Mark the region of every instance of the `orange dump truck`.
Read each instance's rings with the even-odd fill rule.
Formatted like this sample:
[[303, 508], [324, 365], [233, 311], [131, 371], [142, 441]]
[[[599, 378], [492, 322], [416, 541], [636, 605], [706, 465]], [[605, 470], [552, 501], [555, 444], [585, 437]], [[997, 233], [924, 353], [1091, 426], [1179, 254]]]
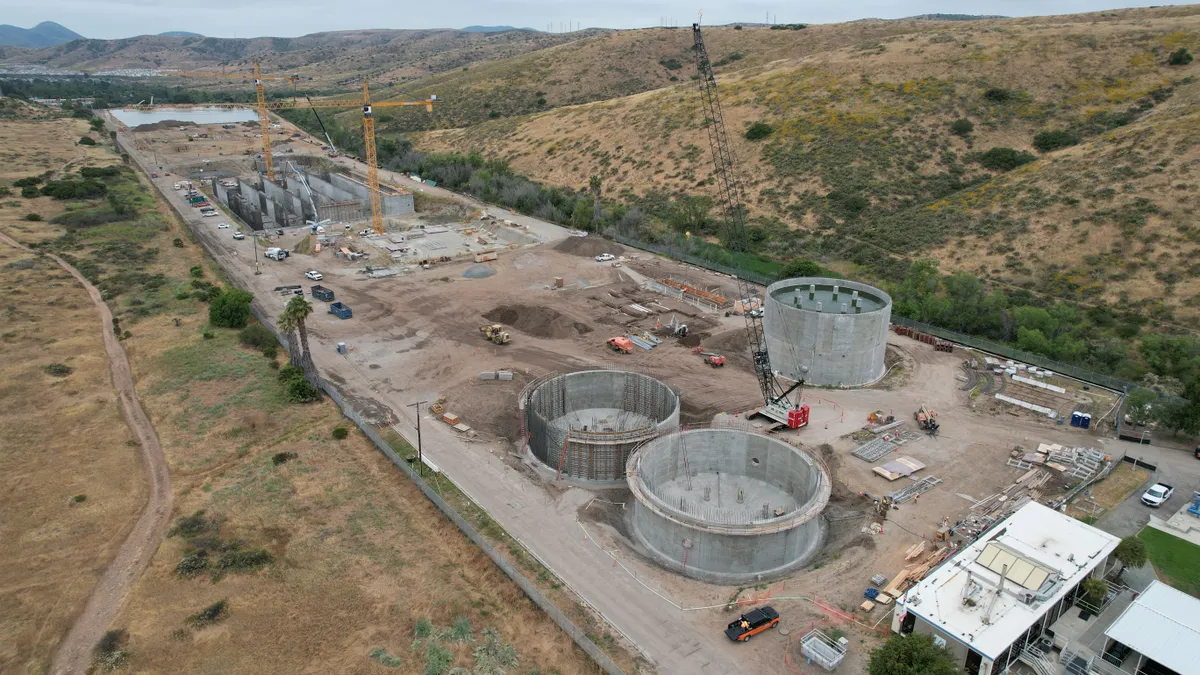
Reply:
[[634, 346], [631, 340], [625, 337], [612, 337], [607, 340], [607, 345], [615, 351], [629, 354], [633, 352]]

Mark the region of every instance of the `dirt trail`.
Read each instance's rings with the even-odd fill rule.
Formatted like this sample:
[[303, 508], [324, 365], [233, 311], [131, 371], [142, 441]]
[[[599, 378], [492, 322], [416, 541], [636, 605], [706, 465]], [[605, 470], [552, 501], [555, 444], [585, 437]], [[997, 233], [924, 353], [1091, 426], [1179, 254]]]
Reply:
[[[101, 638], [143, 570], [147, 567], [168, 529], [173, 499], [166, 460], [153, 426], [137, 398], [131, 369], [126, 353], [111, 329], [112, 315], [97, 289], [74, 268], [56, 256], [46, 254], [75, 278], [89, 294], [100, 316], [104, 345], [108, 356], [113, 385], [117, 393], [122, 414], [139, 444], [149, 484], [149, 496], [147, 504], [132, 530], [94, 588], [85, 607], [58, 648], [51, 665], [51, 674], [85, 673], [91, 661], [93, 648]], [[31, 250], [0, 232], [0, 241], [24, 250]]]

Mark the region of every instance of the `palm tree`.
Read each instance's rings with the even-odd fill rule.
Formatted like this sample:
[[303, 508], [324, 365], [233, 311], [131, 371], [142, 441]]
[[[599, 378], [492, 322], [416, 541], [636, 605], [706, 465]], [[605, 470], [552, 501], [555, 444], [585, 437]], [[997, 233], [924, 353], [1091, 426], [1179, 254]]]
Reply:
[[[310, 379], [315, 375], [315, 365], [312, 360], [309, 348], [307, 332], [305, 323], [306, 319], [313, 311], [312, 305], [301, 296], [295, 296], [285, 308], [279, 319], [279, 327], [289, 334], [289, 340], [294, 333], [299, 333], [300, 350], [291, 349], [290, 357], [294, 365], [299, 365]], [[295, 363], [298, 358], [299, 363]]]
[[600, 177], [596, 175], [592, 175], [589, 179], [589, 186], [593, 196], [593, 228], [599, 228], [600, 222], [600, 199], [602, 187], [602, 181]]

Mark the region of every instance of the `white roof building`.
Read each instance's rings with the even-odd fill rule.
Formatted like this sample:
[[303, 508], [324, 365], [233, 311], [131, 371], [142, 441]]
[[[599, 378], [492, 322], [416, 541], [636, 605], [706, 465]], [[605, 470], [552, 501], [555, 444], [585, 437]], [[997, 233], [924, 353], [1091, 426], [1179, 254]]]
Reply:
[[969, 673], [984, 675], [1001, 672], [1014, 661], [1024, 644], [1036, 638], [1074, 601], [1081, 583], [1103, 564], [1119, 542], [1119, 538], [1039, 504], [1031, 502], [1011, 515], [936, 569], [897, 600], [892, 630], [901, 633], [931, 633], [935, 641], [950, 650]]
[[1148, 659], [1183, 675], [1195, 675], [1200, 672], [1200, 661], [1197, 657], [1197, 651], [1200, 647], [1200, 600], [1160, 582], [1154, 580], [1147, 589], [1133, 601], [1105, 632], [1107, 637], [1129, 647], [1138, 654], [1138, 668]]

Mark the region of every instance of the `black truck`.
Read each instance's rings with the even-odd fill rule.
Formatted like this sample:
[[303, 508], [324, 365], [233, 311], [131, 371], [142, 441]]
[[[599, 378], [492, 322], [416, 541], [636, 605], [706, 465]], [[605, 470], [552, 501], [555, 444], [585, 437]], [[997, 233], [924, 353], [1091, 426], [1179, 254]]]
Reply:
[[755, 635], [769, 629], [776, 627], [780, 621], [780, 615], [770, 606], [765, 606], [750, 611], [740, 616], [728, 625], [725, 631], [726, 636], [732, 641], [747, 641]]

